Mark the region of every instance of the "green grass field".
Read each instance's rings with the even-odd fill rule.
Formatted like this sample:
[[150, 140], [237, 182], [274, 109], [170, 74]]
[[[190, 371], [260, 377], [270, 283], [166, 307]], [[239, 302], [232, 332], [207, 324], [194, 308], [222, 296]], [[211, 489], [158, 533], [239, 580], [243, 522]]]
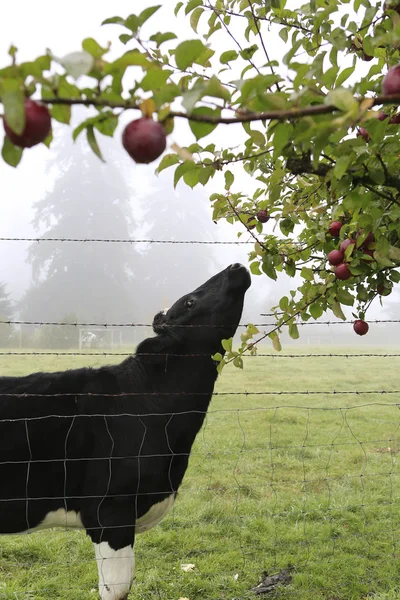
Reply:
[[[307, 348], [269, 357], [246, 358], [244, 371], [226, 368], [215, 390], [229, 395], [215, 395], [204, 426], [195, 443], [188, 471], [173, 510], [156, 528], [136, 538], [136, 580], [130, 598], [145, 600], [243, 600], [256, 597], [251, 589], [265, 570], [271, 575], [284, 568], [291, 568], [292, 583], [276, 589], [274, 597], [283, 600], [351, 600], [355, 599], [394, 600], [400, 597], [400, 409], [400, 394], [367, 393], [400, 389], [400, 357], [384, 358], [362, 357], [337, 358], [301, 357], [301, 353], [319, 352], [349, 354], [355, 351], [350, 348], [311, 349]], [[96, 597], [97, 571], [90, 542], [83, 532], [58, 530], [25, 536], [6, 536], [0, 539], [0, 600], [84, 600]], [[55, 370], [116, 361], [120, 357], [2, 356], [0, 360], [2, 374], [23, 374], [36, 370]], [[194, 571], [184, 572], [180, 567], [185, 563], [195, 564]], [[321, 394], [272, 394], [307, 390]], [[366, 353], [387, 351], [367, 348]], [[300, 358], [285, 358], [285, 354], [294, 354]], [[353, 390], [359, 394], [341, 394]], [[249, 392], [243, 396], [231, 392]], [[268, 392], [256, 395], [250, 392]]]

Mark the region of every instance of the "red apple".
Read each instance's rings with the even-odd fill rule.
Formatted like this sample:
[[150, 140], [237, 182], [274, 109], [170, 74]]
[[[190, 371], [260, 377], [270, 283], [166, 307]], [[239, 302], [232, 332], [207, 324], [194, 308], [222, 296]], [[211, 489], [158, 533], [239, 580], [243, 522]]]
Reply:
[[343, 253], [350, 245], [352, 245], [356, 243], [354, 239], [348, 238], [346, 238], [341, 244], [340, 249]]
[[384, 95], [399, 94], [400, 92], [400, 65], [396, 65], [398, 66], [393, 67], [388, 71], [383, 80], [382, 87], [382, 91]]
[[365, 128], [361, 127], [360, 127], [357, 132], [357, 137], [363, 137], [366, 142], [369, 142], [371, 138], [368, 132]]
[[392, 291], [392, 287], [387, 285], [387, 283], [382, 283], [377, 286], [377, 293], [382, 296], [386, 296], [390, 295]]
[[345, 280], [349, 279], [352, 275], [348, 266], [346, 263], [342, 263], [338, 265], [334, 268], [334, 273], [337, 279], [341, 280]]
[[123, 146], [136, 163], [145, 164], [151, 163], [155, 160], [162, 154], [166, 147], [166, 136], [165, 131], [161, 124], [148, 117], [143, 117], [129, 123], [125, 128], [123, 132], [122, 139]]
[[355, 321], [354, 320], [353, 328], [356, 334], [357, 334], [361, 336], [365, 335], [368, 331], [369, 327], [368, 323], [360, 319], [359, 319]]
[[333, 250], [329, 252], [327, 257], [330, 264], [334, 266], [336, 266], [342, 263], [344, 259], [344, 252], [340, 250]]
[[341, 222], [337, 221], [334, 221], [330, 223], [328, 231], [333, 237], [339, 237], [340, 233], [340, 230], [343, 224]]
[[4, 128], [7, 136], [13, 144], [22, 148], [29, 148], [42, 142], [47, 138], [51, 130], [51, 117], [48, 109], [45, 105], [35, 102], [30, 99], [26, 99], [24, 104], [25, 112], [25, 127], [21, 134], [16, 134], [10, 127], [5, 118], [3, 120]]
[[270, 216], [267, 210], [259, 210], [256, 215], [257, 218], [259, 222], [264, 223], [265, 223], [269, 220]]

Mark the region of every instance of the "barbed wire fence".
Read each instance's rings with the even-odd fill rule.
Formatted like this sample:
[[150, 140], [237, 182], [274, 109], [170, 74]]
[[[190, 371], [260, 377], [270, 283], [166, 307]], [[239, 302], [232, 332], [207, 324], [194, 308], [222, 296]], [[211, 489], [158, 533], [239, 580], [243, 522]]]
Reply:
[[[259, 594], [281, 590], [282, 598], [348, 598], [357, 578], [361, 597], [399, 586], [400, 476], [397, 457], [400, 452], [400, 387], [397, 375], [400, 351], [340, 352], [265, 352], [265, 347], [255, 356], [247, 356], [244, 374], [232, 367], [221, 378], [190, 457], [190, 465], [177, 500], [167, 518], [136, 546], [138, 598], [249, 598]], [[0, 547], [0, 599], [37, 597], [90, 598], [97, 581], [91, 549], [75, 531], [65, 529], [61, 534], [43, 534], [52, 551], [45, 553], [41, 542], [1, 538]], [[131, 355], [126, 351], [0, 351], [2, 357], [40, 357], [45, 369], [47, 357], [80, 357], [81, 364], [86, 356], [105, 358]], [[150, 323], [80, 323], [4, 320], [1, 325], [67, 326], [109, 328], [151, 328]], [[119, 461], [152, 458], [139, 453], [124, 456], [70, 457], [67, 453], [57, 461], [65, 465], [78, 461], [108, 461], [111, 470]], [[4, 240], [132, 243], [132, 240], [0, 238]], [[0, 465], [37, 465], [48, 461], [31, 456], [29, 460], [4, 462]], [[86, 397], [108, 397], [111, 401], [126, 396], [135, 398], [135, 393], [123, 394], [81, 394]], [[297, 325], [352, 326], [340, 321], [306, 322]], [[107, 415], [110, 419], [138, 417], [134, 410]], [[74, 415], [74, 419], [104, 419], [104, 413]], [[159, 573], [147, 582], [145, 562]], [[72, 416], [48, 414], [40, 420], [66, 419]], [[24, 545], [35, 549], [36, 562], [23, 551]], [[369, 323], [398, 325], [400, 320], [386, 319]], [[28, 483], [25, 495], [8, 501], [39, 500], [28, 495]], [[1, 394], [16, 400], [29, 394]], [[259, 322], [257, 327], [273, 327], [274, 322]], [[64, 535], [64, 550], [55, 549]], [[43, 565], [55, 572], [43, 575]], [[269, 369], [285, 369], [271, 376]], [[29, 576], [21, 574], [21, 566], [28, 570]], [[29, 447], [29, 423], [25, 428]], [[15, 583], [15, 571], [22, 582]], [[211, 243], [215, 242], [172, 242], [177, 243]], [[16, 420], [1, 419], [0, 424]], [[61, 582], [65, 589], [55, 589]]]

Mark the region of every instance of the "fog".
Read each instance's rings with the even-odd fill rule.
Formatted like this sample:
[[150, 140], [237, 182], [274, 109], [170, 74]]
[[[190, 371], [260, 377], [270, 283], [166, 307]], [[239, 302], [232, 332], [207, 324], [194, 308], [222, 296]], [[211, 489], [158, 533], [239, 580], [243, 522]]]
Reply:
[[[155, 176], [156, 163], [138, 166], [127, 156], [120, 142], [121, 131], [126, 123], [137, 114], [129, 111], [121, 117], [114, 139], [98, 136], [106, 164], [89, 152], [84, 135], [73, 144], [70, 129], [53, 122], [54, 141], [50, 150], [41, 145], [26, 152], [17, 170], [0, 162], [1, 219], [0, 238], [37, 238], [44, 237], [155, 240], [150, 243], [0, 241], [0, 283], [8, 292], [8, 304], [0, 305], [1, 319], [36, 321], [57, 321], [64, 320], [94, 323], [150, 323], [155, 312], [170, 305], [181, 295], [190, 291], [219, 270], [234, 262], [247, 263], [247, 255], [252, 246], [250, 238], [243, 234], [238, 245], [237, 227], [221, 222], [213, 223], [208, 195], [223, 188], [223, 179], [219, 173], [207, 186], [192, 190], [181, 181], [173, 188], [173, 168]], [[95, 11], [89, 4], [71, 0], [62, 15], [54, 2], [41, 0], [40, 12], [32, 5], [24, 5], [24, 18], [21, 22], [18, 3], [2, 7], [2, 20], [0, 24], [0, 58], [3, 65], [9, 63], [8, 48], [13, 43], [19, 48], [18, 60], [25, 60], [41, 53], [49, 46], [58, 57], [78, 49], [83, 38], [92, 36], [104, 45], [111, 36], [117, 40], [116, 30], [99, 26], [104, 18], [117, 14], [127, 16], [134, 5], [126, 0], [115, 0], [111, 8], [109, 2], [97, 2]], [[335, 326], [307, 325], [300, 329], [300, 340], [285, 343], [306, 344], [385, 345], [398, 343], [399, 325], [393, 324], [372, 326], [368, 335], [361, 339], [353, 334], [351, 323]], [[299, 283], [283, 275], [275, 282], [265, 276], [253, 277], [253, 285], [248, 293], [242, 322], [271, 323], [273, 319], [261, 316]], [[400, 319], [399, 292], [394, 293], [384, 301], [383, 308], [377, 299], [368, 311], [368, 319]], [[224, 146], [235, 146], [243, 139], [241, 126], [224, 126], [205, 139]], [[152, 29], [179, 31], [182, 21], [171, 17], [173, 3], [167, 1], [151, 22]], [[55, 341], [27, 327], [18, 338], [16, 327], [14, 343], [21, 345], [55, 345]], [[194, 142], [194, 137], [185, 122], [179, 121], [168, 141], [183, 146]], [[123, 328], [115, 339], [128, 343], [138, 340], [148, 330]], [[236, 169], [237, 188], [248, 192], [256, 187], [256, 182]], [[77, 108], [73, 113], [73, 125], [92, 114], [91, 109]], [[223, 38], [217, 36], [213, 45], [223, 49]], [[120, 52], [123, 46], [116, 42], [113, 53]], [[272, 45], [276, 53], [280, 52], [281, 42]], [[269, 222], [264, 231], [271, 233], [274, 225]], [[141, 1], [141, 9], [154, 3]], [[330, 312], [324, 320], [336, 320]], [[352, 318], [350, 308], [345, 313]], [[74, 338], [72, 346], [80, 341]]]

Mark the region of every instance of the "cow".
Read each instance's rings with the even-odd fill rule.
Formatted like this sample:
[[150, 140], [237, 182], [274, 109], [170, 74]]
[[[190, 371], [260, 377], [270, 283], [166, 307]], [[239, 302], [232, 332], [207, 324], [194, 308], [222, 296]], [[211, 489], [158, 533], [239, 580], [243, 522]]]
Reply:
[[52, 527], [83, 528], [92, 541], [98, 566], [99, 593], [102, 600], [126, 600], [134, 577], [134, 536], [155, 526], [172, 506], [187, 468], [192, 445], [206, 415], [217, 376], [217, 362], [211, 357], [218, 352], [224, 354], [221, 341], [234, 335], [241, 317], [245, 293], [251, 284], [249, 272], [242, 264], [234, 263], [154, 317], [153, 328], [155, 335], [142, 341], [134, 354], [119, 364], [97, 368], [84, 368], [50, 373], [40, 372], [21, 377], [0, 377], [0, 534], [27, 533]]

